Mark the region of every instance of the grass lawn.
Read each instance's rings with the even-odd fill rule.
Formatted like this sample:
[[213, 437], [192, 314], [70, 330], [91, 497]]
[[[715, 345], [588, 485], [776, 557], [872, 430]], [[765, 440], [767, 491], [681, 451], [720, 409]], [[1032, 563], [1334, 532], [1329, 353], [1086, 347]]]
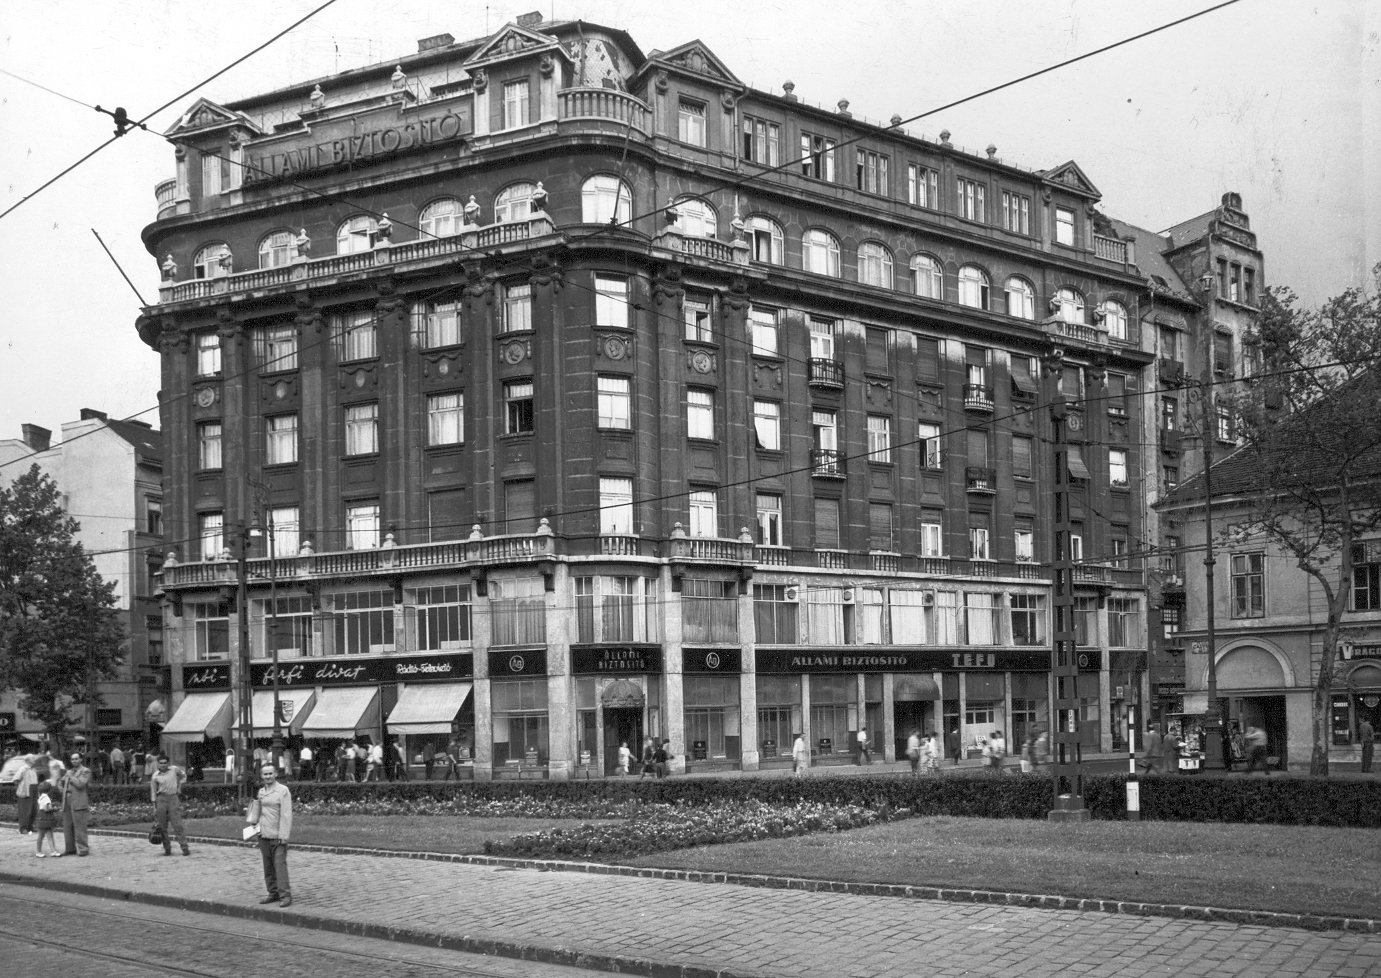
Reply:
[[1075, 826], [1039, 822], [933, 817], [907, 820], [842, 833], [732, 844], [663, 853], [628, 860], [631, 864], [686, 869], [1031, 893], [1160, 903], [1381, 918], [1381, 860], [1375, 831], [1360, 829], [1149, 822], [1093, 822]]
[[[456, 817], [448, 816], [321, 816], [299, 815], [294, 818], [292, 841], [301, 844], [382, 848], [407, 851], [471, 854], [482, 853], [485, 840], [508, 838], [518, 834], [559, 827], [568, 828], [582, 823], [566, 819]], [[240, 816], [221, 816], [207, 819], [187, 819], [185, 825], [188, 835], [239, 839], [245, 822]], [[141, 823], [118, 827], [147, 833], [149, 824]], [[600, 819], [589, 821], [600, 825]]]

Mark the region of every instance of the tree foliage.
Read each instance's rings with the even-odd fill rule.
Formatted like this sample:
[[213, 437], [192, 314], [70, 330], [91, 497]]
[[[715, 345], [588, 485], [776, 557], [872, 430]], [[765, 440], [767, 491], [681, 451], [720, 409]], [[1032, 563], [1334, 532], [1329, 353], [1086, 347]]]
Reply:
[[[1310, 773], [1327, 775], [1330, 708], [1336, 654], [1353, 576], [1354, 542], [1381, 526], [1381, 289], [1351, 288], [1316, 309], [1300, 309], [1296, 295], [1287, 289], [1267, 289], [1253, 340], [1259, 343], [1262, 372], [1231, 399], [1245, 446], [1233, 462], [1250, 476], [1253, 511], [1247, 530], [1262, 533], [1320, 585], [1328, 608], [1324, 646], [1313, 691], [1313, 746]], [[1380, 264], [1374, 272], [1381, 286]]]
[[100, 705], [94, 682], [114, 677], [123, 657], [123, 631], [115, 609], [114, 584], [103, 581], [80, 543], [73, 538], [80, 525], [62, 512], [57, 485], [35, 465], [9, 486], [0, 488], [0, 688], [19, 690], [21, 711], [56, 735], [74, 723], [68, 712], [73, 703]]

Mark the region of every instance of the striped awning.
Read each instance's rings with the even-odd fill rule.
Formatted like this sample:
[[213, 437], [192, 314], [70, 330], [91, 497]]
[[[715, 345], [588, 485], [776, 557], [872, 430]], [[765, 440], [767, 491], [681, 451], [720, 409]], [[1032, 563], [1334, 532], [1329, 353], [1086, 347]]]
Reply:
[[177, 742], [199, 742], [207, 738], [223, 737], [227, 735], [231, 720], [231, 701], [229, 692], [208, 692], [187, 694], [161, 732], [162, 737]]
[[451, 732], [456, 717], [471, 692], [472, 685], [468, 683], [451, 684], [414, 684], [404, 687], [386, 722], [390, 733], [410, 735], [417, 734], [446, 734]]

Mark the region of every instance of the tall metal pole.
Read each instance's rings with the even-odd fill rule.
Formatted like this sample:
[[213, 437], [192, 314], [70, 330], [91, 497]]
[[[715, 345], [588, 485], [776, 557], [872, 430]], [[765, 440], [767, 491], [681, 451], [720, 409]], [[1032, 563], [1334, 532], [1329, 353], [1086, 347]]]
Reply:
[[251, 769], [249, 761], [251, 748], [252, 726], [252, 688], [250, 674], [250, 659], [246, 552], [248, 545], [248, 528], [242, 521], [238, 529], [238, 557], [237, 561], [238, 581], [237, 607], [240, 661], [240, 730], [238, 758], [240, 773], [240, 801], [246, 801], [250, 793]]
[[1213, 278], [1206, 273], [1204, 280], [1209, 320], [1208, 329], [1203, 330], [1206, 348], [1201, 393], [1203, 432], [1205, 505], [1205, 586], [1207, 641], [1207, 704], [1203, 724], [1205, 744], [1203, 766], [1207, 770], [1220, 770], [1224, 768], [1222, 748], [1222, 718], [1219, 712], [1216, 670], [1216, 608], [1214, 568], [1216, 563], [1213, 534], [1213, 494], [1212, 471], [1217, 422], [1213, 381], [1215, 373], [1215, 349], [1213, 324], [1216, 320], [1216, 298], [1213, 292]]

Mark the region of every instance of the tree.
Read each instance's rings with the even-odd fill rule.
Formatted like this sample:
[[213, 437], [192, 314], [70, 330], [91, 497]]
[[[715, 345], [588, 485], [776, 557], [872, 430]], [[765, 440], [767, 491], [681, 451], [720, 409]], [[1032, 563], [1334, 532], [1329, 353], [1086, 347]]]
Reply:
[[[1234, 461], [1251, 472], [1254, 511], [1243, 529], [1263, 534], [1318, 583], [1327, 600], [1327, 616], [1322, 655], [1313, 691], [1311, 775], [1327, 775], [1331, 696], [1338, 642], [1353, 578], [1354, 542], [1381, 525], [1381, 291], [1352, 287], [1315, 310], [1299, 309], [1296, 296], [1287, 289], [1271, 289], [1265, 294], [1254, 340], [1259, 343], [1262, 372], [1230, 399], [1245, 446]], [[1373, 272], [1381, 287], [1380, 264]]]
[[114, 584], [103, 581], [80, 543], [73, 539], [80, 525], [62, 512], [57, 485], [35, 466], [0, 491], [0, 687], [20, 691], [19, 709], [57, 736], [73, 723], [68, 711], [73, 702], [99, 706], [96, 682], [114, 677], [123, 657], [123, 632], [115, 609]]

